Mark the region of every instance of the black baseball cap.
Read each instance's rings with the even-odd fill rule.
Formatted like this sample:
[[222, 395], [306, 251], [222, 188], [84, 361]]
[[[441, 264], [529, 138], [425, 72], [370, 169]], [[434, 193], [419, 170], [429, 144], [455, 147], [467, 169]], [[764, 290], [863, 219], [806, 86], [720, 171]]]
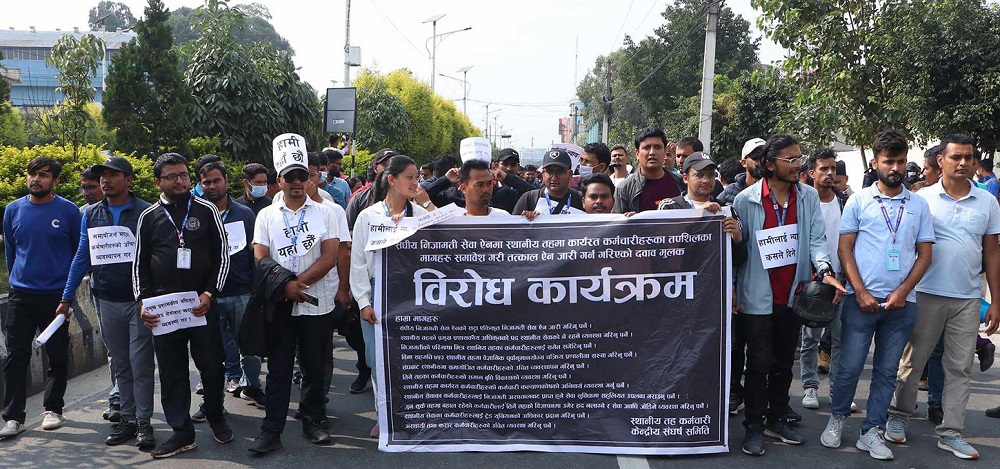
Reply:
[[132, 166], [125, 158], [119, 157], [109, 157], [102, 163], [93, 166], [96, 170], [100, 171], [107, 169], [123, 173], [127, 176], [131, 176], [135, 174]]
[[393, 156], [399, 155], [396, 151], [389, 149], [382, 149], [377, 152], [373, 160], [373, 164], [375, 165], [384, 163], [385, 161]]
[[838, 176], [847, 176], [846, 169], [846, 165], [844, 161], [838, 161], [836, 162], [836, 166], [835, 175]]
[[687, 173], [690, 168], [694, 168], [697, 172], [711, 166], [718, 166], [710, 157], [710, 156], [702, 152], [694, 152], [686, 158], [683, 164], [682, 171], [683, 173]]
[[568, 153], [562, 149], [551, 149], [546, 152], [542, 159], [540, 168], [543, 169], [549, 166], [559, 166], [569, 170], [572, 166], [572, 161]]
[[507, 148], [500, 150], [497, 161], [502, 162], [508, 159], [513, 158], [517, 159], [519, 162], [519, 153], [515, 149], [511, 148]]

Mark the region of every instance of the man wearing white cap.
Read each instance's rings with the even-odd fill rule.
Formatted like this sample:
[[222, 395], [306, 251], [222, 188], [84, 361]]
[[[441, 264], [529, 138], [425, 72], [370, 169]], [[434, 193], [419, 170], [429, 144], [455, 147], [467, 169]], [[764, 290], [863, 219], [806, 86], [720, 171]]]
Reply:
[[249, 451], [262, 454], [281, 448], [280, 438], [288, 413], [292, 375], [297, 347], [302, 374], [300, 410], [304, 436], [315, 444], [328, 444], [331, 438], [322, 423], [325, 418], [324, 399], [326, 392], [324, 376], [331, 350], [336, 271], [331, 272], [337, 261], [340, 233], [337, 216], [332, 209], [311, 199], [306, 192], [310, 175], [304, 139], [296, 134], [283, 134], [273, 139], [274, 163], [282, 189], [282, 195], [257, 215], [254, 232], [254, 256], [261, 270], [279, 269], [295, 275], [285, 286], [274, 306], [276, 312], [267, 324], [266, 333], [268, 368], [265, 401], [265, 414], [259, 435], [249, 447]]
[[749, 140], [745, 143], [741, 152], [741, 159], [740, 163], [746, 171], [737, 175], [734, 182], [728, 185], [718, 197], [719, 203], [723, 205], [731, 205], [739, 193], [743, 190], [753, 185], [761, 177], [756, 165], [756, 160], [752, 157], [762, 152], [766, 142], [760, 138], [754, 138]]

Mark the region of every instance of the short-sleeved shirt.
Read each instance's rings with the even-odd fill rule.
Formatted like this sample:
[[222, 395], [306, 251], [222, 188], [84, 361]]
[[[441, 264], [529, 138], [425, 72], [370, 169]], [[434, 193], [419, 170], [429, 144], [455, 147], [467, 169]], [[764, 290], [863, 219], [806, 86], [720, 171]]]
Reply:
[[927, 201], [932, 219], [936, 241], [933, 247], [933, 261], [926, 274], [916, 288], [919, 292], [954, 298], [973, 299], [981, 297], [979, 274], [982, 269], [982, 236], [1000, 234], [1000, 206], [990, 193], [976, 187], [970, 187], [970, 192], [957, 201], [946, 193], [940, 182], [917, 192]]
[[[793, 286], [797, 267], [796, 263], [784, 266], [769, 269], [769, 276], [774, 304], [788, 305], [783, 299], [789, 298]], [[761, 202], [763, 206], [765, 215], [763, 229], [775, 228], [779, 226], [779, 219], [773, 203], [770, 200], [770, 189], [765, 179], [762, 184], [762, 195]], [[781, 208], [785, 211], [784, 225], [790, 225], [798, 223], [796, 189], [793, 187], [789, 194], [787, 209]]]
[[[917, 258], [917, 243], [935, 243], [935, 231], [927, 202], [904, 187], [901, 193], [890, 198], [881, 193], [876, 183], [860, 191], [851, 197], [845, 205], [840, 224], [840, 234], [857, 233], [854, 249], [854, 255], [864, 288], [875, 298], [886, 298], [904, 282]], [[899, 270], [888, 270], [890, 253], [895, 255], [898, 250]], [[911, 291], [905, 301], [916, 302], [915, 292]], [[889, 226], [889, 222], [896, 231], [895, 241]], [[848, 294], [854, 294], [853, 288], [848, 285]], [[896, 230], [897, 219], [900, 225]], [[886, 213], [881, 211], [884, 205]]]
[[[319, 260], [321, 253], [321, 243], [326, 240], [339, 238], [341, 231], [336, 215], [333, 210], [324, 204], [317, 203], [306, 196], [305, 204], [296, 211], [289, 210], [283, 199], [275, 200], [272, 205], [261, 210], [256, 219], [254, 234], [254, 243], [267, 246], [271, 252], [271, 257], [283, 267], [291, 270], [292, 264], [291, 258], [281, 259], [273, 253], [278, 247], [271, 236], [272, 226], [285, 227], [285, 217], [293, 224], [298, 221], [301, 210], [320, 212], [324, 225], [324, 232], [319, 238], [321, 242], [299, 257], [299, 269], [296, 273], [302, 273]], [[339, 278], [336, 269], [331, 269], [326, 275], [310, 286], [308, 292], [318, 298], [318, 306], [307, 303], [296, 303], [292, 310], [292, 316], [316, 316], [330, 313], [335, 308], [334, 299]]]
[[639, 211], [657, 210], [659, 203], [663, 200], [676, 197], [682, 194], [671, 176], [665, 174], [659, 179], [646, 179], [644, 186], [638, 200], [638, 205]]

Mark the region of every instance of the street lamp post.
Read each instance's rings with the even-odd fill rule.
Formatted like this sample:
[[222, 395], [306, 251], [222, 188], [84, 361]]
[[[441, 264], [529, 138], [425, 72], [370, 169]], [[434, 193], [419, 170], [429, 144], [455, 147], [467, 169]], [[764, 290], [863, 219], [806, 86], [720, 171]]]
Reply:
[[[432, 91], [436, 91], [435, 87], [436, 67], [436, 48], [438, 43], [448, 36], [452, 34], [464, 31], [471, 30], [472, 28], [468, 27], [439, 34], [436, 33], [436, 23], [447, 14], [442, 14], [438, 15], [434, 15], [421, 23], [432, 23], [432, 37], [427, 40], [433, 43], [430, 48], [428, 48], [425, 40], [425, 49], [428, 49], [432, 63], [431, 83]], [[441, 38], [439, 42], [438, 38]]]
[[472, 66], [467, 66], [459, 70], [459, 72], [463, 73], [463, 78], [461, 79], [447, 75], [442, 73], [437, 75], [457, 81], [462, 82], [463, 86], [463, 113], [467, 115], [467, 98], [471, 88], [467, 81], [467, 74], [468, 70], [472, 68]]

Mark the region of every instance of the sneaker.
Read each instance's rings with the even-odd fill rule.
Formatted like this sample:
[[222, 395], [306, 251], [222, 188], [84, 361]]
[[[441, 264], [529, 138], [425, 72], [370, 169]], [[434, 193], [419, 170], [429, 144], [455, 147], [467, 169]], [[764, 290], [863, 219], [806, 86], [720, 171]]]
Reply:
[[[204, 403], [199, 406], [199, 410], [194, 413], [191, 417], [193, 421], [199, 423], [203, 423], [207, 421], [207, 417], [204, 411]], [[228, 415], [228, 411], [223, 406], [223, 416]]]
[[197, 447], [193, 434], [190, 438], [181, 438], [177, 436], [173, 436], [163, 444], [153, 449], [150, 453], [151, 456], [158, 459], [171, 457], [179, 453], [193, 449]]
[[53, 430], [57, 429], [61, 427], [65, 424], [65, 419], [62, 415], [57, 413], [53, 411], [46, 411], [42, 413], [43, 418], [42, 422], [42, 426], [43, 430]]
[[233, 432], [224, 419], [208, 423], [213, 433], [213, 439], [220, 444], [225, 444], [230, 442], [233, 440], [234, 436]]
[[325, 427], [319, 422], [303, 423], [303, 433], [304, 437], [314, 444], [321, 445], [326, 445], [331, 443], [331, 438]]
[[744, 440], [742, 446], [742, 451], [748, 455], [757, 456], [762, 456], [765, 452], [764, 443], [763, 439], [764, 433], [763, 425], [756, 423], [752, 423], [747, 426]]
[[939, 407], [928, 407], [927, 414], [927, 420], [937, 425], [941, 424], [943, 420], [943, 409]]
[[764, 435], [770, 437], [778, 439], [787, 444], [797, 445], [803, 443], [803, 439], [788, 422], [780, 419], [775, 419], [768, 422], [764, 431]]
[[818, 355], [818, 360], [817, 369], [820, 374], [828, 374], [830, 370], [831, 364], [831, 359], [830, 354], [825, 351], [820, 351]]
[[195, 394], [199, 395], [203, 395], [204, 394], [204, 390], [202, 382], [199, 381], [196, 385], [196, 387]]
[[140, 422], [137, 426], [136, 446], [141, 450], [148, 450], [155, 447], [155, 441], [154, 430], [149, 422]]
[[226, 387], [226, 392], [234, 395], [235, 398], [240, 389], [239, 380], [237, 379], [228, 379]]
[[136, 437], [137, 433], [137, 426], [135, 423], [126, 421], [121, 421], [114, 426], [112, 431], [105, 440], [105, 444], [109, 446], [115, 446], [120, 445]]
[[841, 444], [843, 428], [847, 418], [846, 416], [831, 415], [824, 431], [821, 435], [821, 439], [820, 440], [822, 445], [829, 448], [839, 448]]
[[788, 423], [796, 423], [802, 421], [802, 416], [790, 408], [787, 408], [786, 412], [777, 419], [782, 420]]
[[354, 394], [358, 394], [363, 393], [370, 388], [371, 379], [370, 381], [371, 373], [369, 372], [367, 373], [360, 373], [351, 385], [350, 388], [350, 393]]
[[898, 444], [906, 443], [906, 436], [905, 432], [908, 422], [900, 417], [889, 414], [886, 425], [886, 430], [884, 436], [885, 440]]
[[957, 457], [963, 459], [979, 459], [979, 452], [967, 442], [961, 434], [950, 437], [942, 437], [938, 439], [937, 446], [939, 448], [950, 452]]
[[730, 397], [729, 410], [730, 414], [736, 415], [743, 409], [745, 408], [744, 401], [741, 395], [735, 394], [731, 394]]
[[883, 431], [877, 427], [872, 427], [866, 432], [862, 434], [856, 444], [857, 448], [863, 451], [868, 451], [871, 457], [878, 460], [889, 460], [893, 459], [893, 453], [886, 447], [883, 435]]
[[858, 405], [854, 402], [853, 401], [851, 402], [851, 406], [850, 408], [852, 413], [856, 413], [860, 411], [859, 410]]
[[248, 448], [248, 451], [259, 454], [265, 454], [282, 448], [282, 444], [280, 440], [280, 434], [264, 430], [254, 440]]
[[259, 388], [254, 388], [250, 389], [244, 388], [241, 392], [241, 398], [249, 402], [249, 404], [254, 406], [259, 409], [265, 409], [265, 395], [263, 391]]
[[802, 400], [802, 406], [807, 409], [819, 409], [820, 405], [819, 404], [817, 389], [813, 388], [806, 388], [803, 395]]
[[120, 421], [121, 417], [121, 409], [120, 404], [109, 404], [109, 407], [104, 412], [102, 416], [104, 420], [116, 423]]
[[981, 372], [985, 372], [993, 365], [996, 348], [992, 342], [986, 342], [983, 346], [977, 347], [976, 354], [979, 359]]
[[22, 423], [15, 420], [8, 420], [0, 431], [0, 439], [4, 439], [12, 437], [17, 435], [25, 431], [25, 427]]
[[1000, 418], [1000, 406], [988, 409], [985, 411], [985, 415], [992, 418]]

